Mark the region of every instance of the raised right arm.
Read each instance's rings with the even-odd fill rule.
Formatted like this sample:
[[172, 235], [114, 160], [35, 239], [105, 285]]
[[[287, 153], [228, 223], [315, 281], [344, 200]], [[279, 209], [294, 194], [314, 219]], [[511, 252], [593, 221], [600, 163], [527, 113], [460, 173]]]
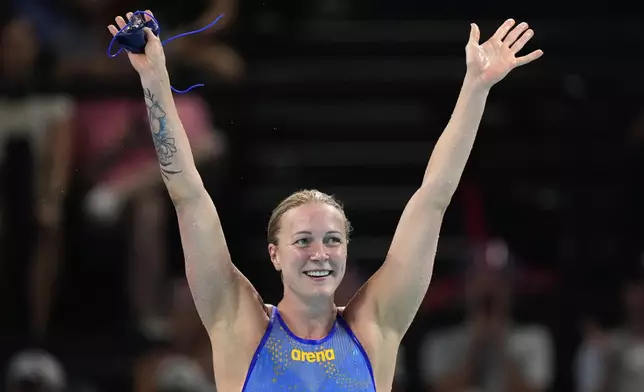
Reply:
[[[254, 315], [265, 316], [262, 303], [254, 288], [232, 263], [216, 208], [205, 188], [195, 165], [189, 142], [177, 112], [173, 99], [167, 72], [162, 75], [142, 75], [141, 79], [154, 143], [160, 166], [160, 171], [177, 213], [186, 266], [186, 273], [197, 309], [204, 324], [211, 334], [220, 327], [227, 329], [237, 323], [240, 313], [245, 318]], [[241, 324], [252, 323], [252, 320], [244, 320]]]
[[[268, 322], [268, 317], [263, 303], [250, 283], [232, 263], [217, 211], [197, 170], [189, 142], [173, 99], [161, 41], [149, 29], [145, 29], [147, 41], [144, 54], [128, 53], [129, 60], [140, 75], [152, 136], [164, 182], [176, 209], [186, 266], [186, 273], [198, 313], [211, 338], [214, 350], [228, 348], [227, 341], [236, 337], [252, 340], [257, 335], [260, 339]], [[117, 16], [116, 22], [120, 29], [127, 25], [123, 18]], [[115, 26], [108, 26], [113, 36], [119, 32]]]

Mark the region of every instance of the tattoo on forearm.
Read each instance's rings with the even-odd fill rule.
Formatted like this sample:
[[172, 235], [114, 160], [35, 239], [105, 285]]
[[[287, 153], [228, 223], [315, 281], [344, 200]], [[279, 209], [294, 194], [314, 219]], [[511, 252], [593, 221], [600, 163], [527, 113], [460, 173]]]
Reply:
[[173, 163], [173, 157], [177, 150], [174, 137], [170, 137], [170, 132], [167, 123], [166, 113], [151, 91], [146, 88], [144, 93], [153, 140], [154, 144], [161, 168], [161, 172], [164, 178], [168, 179], [170, 175], [181, 173], [181, 170], [171, 170], [167, 167]]

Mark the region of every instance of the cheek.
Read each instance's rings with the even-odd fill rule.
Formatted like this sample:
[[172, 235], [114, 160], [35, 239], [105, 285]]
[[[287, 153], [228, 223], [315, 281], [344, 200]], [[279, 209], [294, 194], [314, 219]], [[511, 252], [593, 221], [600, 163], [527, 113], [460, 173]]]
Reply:
[[278, 259], [282, 268], [286, 268], [290, 269], [295, 268], [299, 268], [300, 264], [304, 262], [308, 259], [308, 254], [304, 251], [300, 249], [290, 249], [280, 253]]
[[346, 270], [347, 256], [346, 249], [340, 249], [331, 253], [330, 252], [331, 259], [334, 263], [336, 268], [344, 273]]

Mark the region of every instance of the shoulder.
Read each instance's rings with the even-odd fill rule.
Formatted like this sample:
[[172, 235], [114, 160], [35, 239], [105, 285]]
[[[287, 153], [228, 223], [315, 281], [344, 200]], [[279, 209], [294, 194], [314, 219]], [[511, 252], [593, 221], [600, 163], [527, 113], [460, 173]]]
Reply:
[[264, 309], [267, 316], [271, 319], [274, 311], [277, 310], [277, 306], [270, 304], [264, 304]]

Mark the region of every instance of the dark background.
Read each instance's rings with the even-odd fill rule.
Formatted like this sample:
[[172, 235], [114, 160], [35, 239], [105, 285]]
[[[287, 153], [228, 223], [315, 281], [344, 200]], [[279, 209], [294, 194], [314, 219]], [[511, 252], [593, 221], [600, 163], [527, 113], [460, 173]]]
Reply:
[[[501, 237], [510, 245], [523, 279], [514, 302], [518, 319], [543, 323], [552, 331], [556, 346], [556, 381], [552, 391], [572, 391], [571, 363], [580, 339], [579, 321], [590, 315], [608, 326], [619, 319], [619, 288], [624, 279], [639, 268], [641, 248], [642, 129], [637, 126], [643, 103], [642, 17], [614, 2], [589, 7], [572, 4], [397, 1], [257, 1], [240, 3], [234, 24], [218, 37], [239, 53], [245, 63], [244, 76], [231, 80], [206, 71], [195, 73], [179, 70], [171, 75], [175, 87], [204, 82], [207, 86], [189, 93], [200, 95], [208, 102], [216, 127], [229, 141], [225, 158], [200, 170], [219, 209], [233, 259], [269, 304], [279, 301], [282, 286], [266, 255], [265, 228], [272, 208], [289, 193], [304, 188], [316, 188], [342, 199], [355, 230], [349, 259], [366, 277], [380, 266], [404, 205], [419, 184], [430, 152], [451, 114], [465, 69], [464, 52], [470, 22], [477, 22], [485, 40], [507, 16], [528, 21], [536, 33], [528, 49], [544, 49], [543, 59], [514, 71], [492, 91], [469, 165], [444, 221], [432, 288], [405, 341], [410, 390], [417, 390], [415, 344], [426, 331], [458, 320], [460, 308], [447, 298], [460, 287], [460, 275], [472, 256], [471, 247], [486, 238]], [[133, 358], [148, 344], [132, 328], [123, 291], [127, 242], [131, 235], [128, 218], [108, 229], [85, 222], [80, 204], [88, 185], [74, 177], [66, 194], [66, 266], [61, 278], [62, 293], [45, 346], [61, 358], [69, 368], [109, 390], [119, 390], [129, 383]], [[14, 351], [34, 344], [26, 333], [25, 269], [34, 248], [33, 206], [27, 201], [30, 190], [29, 150], [18, 140], [3, 164], [2, 263], [7, 265], [3, 287], [4, 304], [1, 364]], [[62, 82], [48, 76], [48, 62], [43, 63], [38, 84], [30, 92], [65, 93], [77, 101], [106, 96], [142, 96], [136, 75], [106, 80], [91, 78]], [[182, 256], [171, 204], [166, 195], [169, 225], [165, 246], [176, 274], [181, 274]], [[189, 7], [155, 2], [112, 6], [123, 14], [127, 9], [168, 8], [178, 18], [191, 18]], [[112, 21], [111, 13], [98, 22], [77, 19], [88, 30], [99, 30]], [[5, 96], [13, 96], [9, 83], [4, 83]], [[16, 6], [4, 15], [17, 15]], [[47, 53], [51, 59], [66, 53]], [[168, 60], [180, 65], [181, 57]], [[104, 48], [111, 38], [105, 33]]]

